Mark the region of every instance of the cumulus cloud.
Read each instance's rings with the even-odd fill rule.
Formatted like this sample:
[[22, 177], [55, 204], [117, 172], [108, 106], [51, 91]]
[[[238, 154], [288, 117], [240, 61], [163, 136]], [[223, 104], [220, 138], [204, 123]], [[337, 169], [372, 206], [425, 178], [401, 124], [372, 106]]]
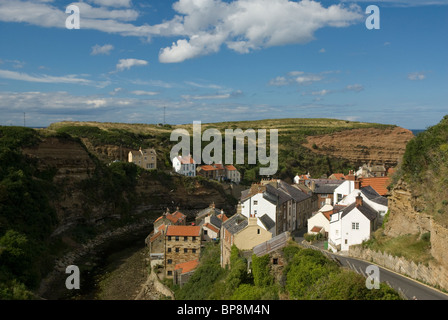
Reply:
[[363, 15], [357, 5], [343, 6], [339, 4], [325, 8], [320, 3], [309, 0], [304, 0], [299, 2], [284, 0], [238, 0], [228, 3], [218, 0], [180, 0], [172, 6], [182, 16], [158, 26], [159, 30], [166, 29], [176, 30], [180, 34], [185, 33], [189, 38], [179, 39], [170, 46], [161, 50], [159, 56], [160, 62], [178, 62], [219, 51], [224, 43], [229, 49], [242, 53], [247, 53], [253, 50], [296, 43], [305, 43], [314, 39], [314, 32], [323, 27], [345, 27], [360, 20]]
[[[155, 36], [178, 38], [170, 46], [160, 49], [159, 61], [163, 63], [175, 63], [220, 51], [223, 46], [240, 53], [248, 53], [254, 50], [290, 44], [303, 44], [313, 40], [316, 31], [325, 27], [345, 27], [363, 20], [364, 14], [358, 5], [350, 4], [336, 4], [326, 7], [317, 1], [307, 0], [298, 1], [282, 0], [234, 0], [229, 2], [222, 0], [179, 0], [172, 5], [176, 14], [162, 23], [153, 25], [136, 25], [132, 23], [141, 15], [136, 9], [132, 8], [130, 0], [90, 0], [90, 3], [101, 6], [95, 7], [85, 2], [75, 2], [82, 14], [81, 28], [97, 30], [103, 32], [119, 34], [123, 36], [135, 36], [150, 39]], [[64, 28], [67, 15], [63, 10], [45, 2], [10, 0], [1, 0], [0, 5], [0, 21], [27, 23], [44, 27]]]
[[116, 64], [116, 69], [119, 71], [129, 70], [131, 67], [138, 66], [144, 66], [148, 64], [148, 62], [144, 60], [134, 59], [120, 59], [117, 65]]
[[114, 48], [114, 46], [110, 44], [106, 44], [102, 46], [98, 45], [93, 46], [92, 49], [91, 55], [109, 55], [110, 53]]

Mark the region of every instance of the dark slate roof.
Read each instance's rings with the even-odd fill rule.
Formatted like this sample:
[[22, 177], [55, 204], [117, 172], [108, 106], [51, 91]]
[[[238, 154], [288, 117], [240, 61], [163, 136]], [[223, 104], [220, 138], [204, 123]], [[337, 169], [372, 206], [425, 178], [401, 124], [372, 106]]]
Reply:
[[359, 190], [370, 200], [376, 198], [381, 196], [370, 186], [365, 186], [367, 187], [363, 187]]
[[297, 202], [299, 202], [309, 198], [310, 197], [312, 197], [306, 193], [301, 191], [300, 189], [296, 188], [281, 180], [280, 179], [279, 185], [278, 183], [279, 188], [286, 192], [291, 197]]
[[314, 193], [321, 194], [329, 194], [333, 193], [336, 188], [340, 186], [340, 183], [316, 183], [315, 186]]
[[271, 252], [282, 248], [286, 246], [289, 240], [290, 236], [289, 232], [284, 232], [279, 235], [265, 242], [258, 245], [253, 248], [253, 253], [258, 256], [262, 256]]
[[354, 209], [356, 208], [367, 218], [372, 221], [373, 220], [377, 217], [377, 211], [364, 202], [362, 206], [357, 206], [355, 201], [354, 203], [353, 203], [342, 210], [341, 218], [342, 218]]
[[250, 189], [246, 189], [246, 190], [241, 191], [241, 201], [243, 201], [247, 198], [249, 197], [250, 193]]
[[266, 185], [266, 190], [262, 196], [269, 201], [275, 204], [281, 204], [292, 199], [297, 202], [299, 202], [309, 198], [311, 196], [297, 188], [296, 188], [281, 180], [279, 180], [276, 186], [269, 184]]
[[371, 199], [370, 200], [376, 203], [381, 205], [388, 206], [388, 198], [381, 196]]
[[223, 223], [222, 226], [226, 229], [232, 234], [236, 234], [237, 233], [243, 229], [248, 225], [248, 221], [246, 217], [241, 214], [235, 214], [230, 218]]
[[271, 228], [275, 227], [275, 222], [266, 214], [265, 214], [259, 218], [262, 223], [266, 228], [268, 230], [273, 229]]
[[220, 229], [222, 225], [222, 220], [220, 219], [215, 215], [211, 215], [210, 218], [210, 223], [216, 227]]
[[221, 214], [221, 210], [216, 208], [208, 207], [206, 208], [201, 210], [197, 213], [196, 218], [201, 218], [209, 214], [215, 214], [217, 215]]

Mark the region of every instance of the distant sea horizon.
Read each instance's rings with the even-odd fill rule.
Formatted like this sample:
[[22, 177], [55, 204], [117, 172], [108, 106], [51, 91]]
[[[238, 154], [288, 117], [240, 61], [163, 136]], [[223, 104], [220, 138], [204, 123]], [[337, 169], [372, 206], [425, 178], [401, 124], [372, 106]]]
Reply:
[[409, 129], [414, 135], [415, 136], [416, 136], [420, 133], [426, 131], [426, 129]]

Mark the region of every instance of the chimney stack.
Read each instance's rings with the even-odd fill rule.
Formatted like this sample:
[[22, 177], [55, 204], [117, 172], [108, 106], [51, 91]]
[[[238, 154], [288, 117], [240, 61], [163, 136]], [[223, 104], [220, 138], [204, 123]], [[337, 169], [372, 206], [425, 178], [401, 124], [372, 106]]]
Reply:
[[358, 196], [356, 198], [356, 204], [357, 208], [358, 206], [362, 206], [363, 204], [363, 199], [360, 192], [359, 194], [358, 192]]

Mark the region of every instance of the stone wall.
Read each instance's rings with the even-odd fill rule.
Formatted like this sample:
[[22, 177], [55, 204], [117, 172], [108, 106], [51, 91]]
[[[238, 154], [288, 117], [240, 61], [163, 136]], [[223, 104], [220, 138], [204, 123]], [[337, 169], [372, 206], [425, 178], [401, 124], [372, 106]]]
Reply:
[[431, 262], [427, 265], [417, 264], [412, 261], [409, 261], [401, 257], [396, 257], [385, 253], [374, 251], [370, 249], [365, 249], [360, 246], [351, 246], [349, 252], [349, 256], [369, 261], [401, 274], [405, 275], [428, 284], [435, 287], [439, 287], [448, 291], [448, 269], [437, 263]]
[[431, 223], [431, 255], [440, 263], [448, 269], [448, 251], [447, 247], [448, 241], [448, 228], [445, 227], [436, 222], [432, 218]]

